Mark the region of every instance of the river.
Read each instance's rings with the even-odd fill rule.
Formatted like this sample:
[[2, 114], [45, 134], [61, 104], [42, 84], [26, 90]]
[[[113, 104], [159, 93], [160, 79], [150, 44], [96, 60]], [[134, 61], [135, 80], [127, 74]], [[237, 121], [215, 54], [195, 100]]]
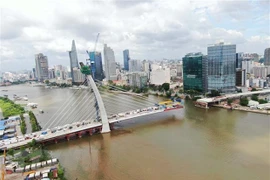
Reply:
[[[177, 180], [181, 179], [190, 180], [263, 180], [270, 180], [270, 116], [246, 112], [225, 110], [226, 109], [211, 108], [207, 110], [194, 107], [191, 102], [185, 102], [185, 107], [183, 115], [179, 117], [162, 118], [150, 123], [142, 123], [125, 126], [118, 126], [117, 129], [107, 134], [94, 135], [90, 137], [86, 136], [83, 138], [48, 146], [47, 148], [53, 156], [57, 157], [65, 168], [67, 178], [71, 180], [86, 180], [90, 179], [97, 180], [125, 179], [134, 180], [168, 179]], [[39, 108], [43, 109], [45, 113], [38, 116], [39, 121], [44, 121], [52, 116], [63, 102], [72, 94], [74, 90], [64, 89], [47, 89], [39, 87], [31, 87], [24, 85], [1, 87], [0, 90], [7, 88], [7, 92], [0, 91], [3, 94], [11, 95], [16, 94], [20, 96], [27, 95], [30, 102], [35, 102], [39, 103]], [[119, 107], [113, 105], [117, 111], [125, 109], [126, 107], [125, 103], [118, 103]], [[114, 95], [110, 98], [115, 98], [115, 101], [119, 101], [119, 98], [126, 95]], [[138, 101], [133, 97], [127, 96], [127, 101], [132, 102]], [[148, 97], [153, 101], [157, 97]]]

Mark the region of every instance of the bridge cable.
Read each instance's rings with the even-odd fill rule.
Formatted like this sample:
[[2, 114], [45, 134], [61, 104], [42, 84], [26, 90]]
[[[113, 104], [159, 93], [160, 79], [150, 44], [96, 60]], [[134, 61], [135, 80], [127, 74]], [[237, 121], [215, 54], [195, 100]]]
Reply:
[[[77, 99], [76, 102], [75, 101], [72, 105], [74, 105], [76, 103], [76, 106], [71, 109], [73, 110], [69, 111], [66, 111], [64, 115], [62, 116], [60, 120], [57, 121], [60, 122], [61, 122], [62, 119], [68, 117], [64, 122], [68, 122], [67, 121], [71, 119], [69, 118], [73, 118], [72, 113], [77, 110], [77, 107], [80, 106], [82, 101], [84, 101], [84, 104], [87, 103], [88, 99], [92, 96], [87, 96], [90, 94], [86, 93], [83, 93], [83, 92], [80, 94], [84, 94], [83, 98], [80, 99], [82, 100]], [[87, 97], [87, 99], [84, 98]]]
[[[44, 127], [50, 123], [50, 122], [53, 118], [56, 119], [60, 116], [60, 115], [66, 108], [70, 103], [71, 101], [72, 103], [72, 100], [68, 98], [62, 105], [59, 109], [58, 107], [58, 109], [50, 119], [43, 125]], [[79, 90], [81, 89], [77, 89], [72, 95], [73, 95], [77, 94], [78, 90]], [[85, 80], [81, 85], [83, 85], [87, 82]], [[61, 111], [60, 113], [58, 112]], [[64, 105], [64, 109], [63, 107]]]

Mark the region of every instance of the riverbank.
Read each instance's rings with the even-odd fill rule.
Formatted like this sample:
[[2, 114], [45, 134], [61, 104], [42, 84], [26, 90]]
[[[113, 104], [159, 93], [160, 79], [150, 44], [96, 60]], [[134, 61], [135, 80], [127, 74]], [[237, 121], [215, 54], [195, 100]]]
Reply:
[[109, 90], [109, 92], [121, 94], [123, 94], [135, 96], [144, 96], [142, 94], [130, 92], [117, 91]]
[[237, 107], [233, 107], [226, 105], [228, 106], [222, 105], [213, 105], [213, 107], [224, 108], [222, 109], [236, 110], [250, 112], [262, 114], [270, 115], [270, 111], [269, 110], [265, 110], [251, 109], [248, 107], [239, 106]]

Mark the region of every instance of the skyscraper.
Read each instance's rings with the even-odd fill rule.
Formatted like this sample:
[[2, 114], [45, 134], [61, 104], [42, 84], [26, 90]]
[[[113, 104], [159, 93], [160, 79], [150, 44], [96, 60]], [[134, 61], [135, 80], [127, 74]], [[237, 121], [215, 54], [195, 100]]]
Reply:
[[36, 69], [35, 68], [31, 69], [33, 70], [33, 79], [37, 80], [36, 79]]
[[129, 61], [130, 59], [129, 54], [129, 50], [127, 49], [123, 51], [124, 65], [124, 69], [127, 71], [129, 71]]
[[105, 70], [105, 75], [107, 80], [116, 80], [116, 64], [115, 59], [114, 52], [111, 48], [106, 45], [108, 44], [104, 44], [104, 54]]
[[264, 52], [264, 65], [266, 66], [270, 66], [270, 48], [266, 48]]
[[133, 60], [133, 59], [129, 61], [129, 71], [132, 72], [137, 72], [142, 70], [142, 65], [140, 60]]
[[47, 79], [48, 79], [48, 61], [47, 56], [45, 56], [41, 53], [35, 55], [36, 70], [36, 74], [38, 81], [42, 81], [41, 82]]
[[102, 81], [104, 78], [103, 68], [102, 63], [102, 59], [101, 52], [89, 52], [89, 56], [91, 64], [91, 68], [92, 74], [93, 79], [96, 80]]
[[236, 45], [227, 45], [223, 43], [219, 43], [219, 44], [212, 45], [208, 47], [208, 90], [217, 90], [217, 91], [225, 93], [230, 92], [234, 92], [235, 90], [235, 80], [236, 74], [235, 76], [236, 66]]
[[188, 53], [183, 59], [183, 77], [184, 89], [185, 91], [190, 90], [195, 90], [199, 92], [207, 92], [207, 57], [205, 56], [201, 53]]
[[70, 62], [70, 66], [71, 72], [72, 82], [74, 82], [74, 78], [73, 69], [75, 68], [79, 68], [77, 53], [76, 46], [75, 47], [75, 42], [73, 39], [72, 44], [71, 51], [69, 51]]
[[243, 59], [244, 55], [243, 57], [244, 53], [240, 52], [241, 53], [236, 53], [236, 68], [242, 68], [242, 63]]

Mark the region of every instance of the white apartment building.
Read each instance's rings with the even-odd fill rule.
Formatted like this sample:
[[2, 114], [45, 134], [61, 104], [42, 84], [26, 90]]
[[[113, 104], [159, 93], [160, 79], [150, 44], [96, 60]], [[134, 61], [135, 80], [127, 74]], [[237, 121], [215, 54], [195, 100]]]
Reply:
[[162, 85], [164, 83], [170, 83], [170, 69], [168, 68], [162, 68], [159, 66], [158, 68], [155, 64], [153, 67], [152, 65], [152, 71], [150, 73], [150, 84], [158, 85]]
[[84, 82], [85, 78], [85, 75], [81, 73], [80, 69], [79, 69], [75, 67], [73, 68], [74, 82], [79, 83], [80, 83]]
[[258, 77], [262, 78], [266, 78], [267, 75], [270, 74], [270, 66], [256, 66], [258, 67], [253, 67], [253, 71], [254, 77], [258, 78]]
[[115, 80], [117, 79], [116, 70], [116, 65], [114, 52], [111, 48], [106, 45], [108, 44], [105, 44], [104, 47], [104, 54], [105, 70], [105, 75], [106, 80]]

